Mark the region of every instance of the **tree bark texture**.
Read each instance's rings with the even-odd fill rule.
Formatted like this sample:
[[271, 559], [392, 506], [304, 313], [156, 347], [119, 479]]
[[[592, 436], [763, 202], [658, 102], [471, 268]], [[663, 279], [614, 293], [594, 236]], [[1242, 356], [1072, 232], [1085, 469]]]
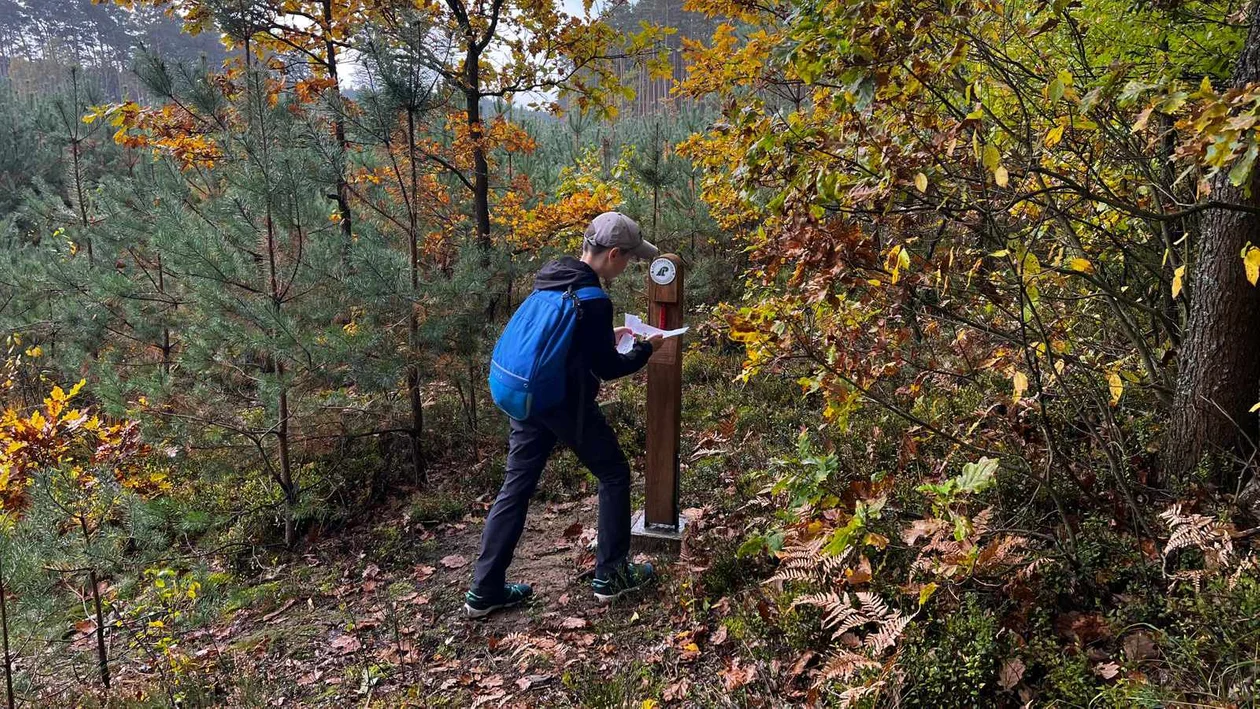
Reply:
[[[338, 147], [335, 169], [336, 173], [336, 198], [340, 220], [340, 227], [344, 240], [343, 248], [348, 250], [352, 239], [352, 215], [349, 204], [349, 187], [345, 176], [348, 147], [344, 118], [345, 106], [339, 80], [336, 44], [329, 38], [325, 40], [326, 68], [333, 83], [332, 88], [335, 106], [334, 131]], [[334, 22], [332, 0], [325, 0], [323, 8], [325, 25], [324, 32], [330, 32]]]
[[475, 41], [470, 38], [465, 63], [465, 84], [466, 116], [473, 145], [473, 157], [474, 177], [473, 181], [474, 213], [477, 242], [484, 256], [487, 260], [491, 247], [491, 227], [488, 201], [489, 197], [489, 187], [488, 164], [483, 137], [484, 129], [480, 109], [481, 92], [480, 81], [480, 52]]
[[[1207, 213], [1202, 221], [1201, 240], [1189, 292], [1192, 296], [1187, 330], [1180, 350], [1178, 379], [1165, 455], [1165, 473], [1174, 476], [1185, 475], [1208, 453], [1250, 456], [1248, 439], [1255, 440], [1256, 416], [1248, 411], [1260, 398], [1260, 289], [1247, 282], [1240, 254], [1246, 243], [1260, 244], [1260, 216], [1235, 210], [1215, 209]], [[1260, 80], [1260, 3], [1254, 3], [1251, 11], [1250, 30], [1234, 73], [1234, 84], [1239, 86]], [[1224, 170], [1212, 182], [1212, 199], [1260, 208], [1260, 183], [1254, 170], [1247, 189], [1232, 186]]]

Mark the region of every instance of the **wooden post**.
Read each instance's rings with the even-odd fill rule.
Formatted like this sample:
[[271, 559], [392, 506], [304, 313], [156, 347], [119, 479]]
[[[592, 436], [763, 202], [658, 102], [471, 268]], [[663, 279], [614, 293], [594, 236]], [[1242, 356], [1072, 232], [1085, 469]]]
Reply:
[[[685, 520], [680, 515], [679, 494], [682, 360], [682, 336], [667, 338], [647, 364], [647, 442], [644, 510], [634, 519], [633, 534], [638, 547], [678, 549]], [[673, 254], [666, 254], [654, 260], [650, 266], [647, 286], [648, 311], [644, 322], [669, 331], [683, 326], [684, 294], [684, 266], [681, 258]]]

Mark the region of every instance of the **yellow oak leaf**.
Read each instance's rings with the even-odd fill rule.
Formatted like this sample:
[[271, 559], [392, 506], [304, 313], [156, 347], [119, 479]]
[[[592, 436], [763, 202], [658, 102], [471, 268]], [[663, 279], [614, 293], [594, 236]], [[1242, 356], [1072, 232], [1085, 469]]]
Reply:
[[1260, 275], [1260, 248], [1249, 245], [1243, 255], [1244, 265], [1247, 279], [1252, 285], [1256, 285]]
[[1013, 376], [1013, 404], [1017, 404], [1022, 398], [1028, 387], [1028, 380], [1025, 374], [1017, 370]]

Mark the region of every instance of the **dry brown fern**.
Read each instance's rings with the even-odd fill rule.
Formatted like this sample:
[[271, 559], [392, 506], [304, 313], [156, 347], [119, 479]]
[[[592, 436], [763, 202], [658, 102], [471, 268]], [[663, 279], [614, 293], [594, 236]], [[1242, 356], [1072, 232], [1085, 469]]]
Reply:
[[840, 709], [847, 709], [856, 705], [863, 700], [867, 698], [876, 695], [884, 686], [884, 681], [877, 681], [867, 685], [861, 685], [847, 688], [838, 695], [839, 705]]
[[[1230, 562], [1234, 555], [1233, 542], [1229, 527], [1213, 517], [1196, 513], [1190, 514], [1183, 512], [1181, 503], [1176, 503], [1159, 515], [1169, 527], [1170, 535], [1162, 553], [1162, 569], [1165, 576], [1174, 582], [1185, 581], [1191, 582], [1197, 593], [1201, 588], [1203, 580], [1212, 572], [1223, 570]], [[1178, 551], [1191, 548], [1196, 549], [1203, 554], [1204, 568], [1168, 571], [1169, 561]]]
[[1214, 518], [1206, 515], [1183, 513], [1180, 502], [1159, 515], [1169, 525], [1170, 537], [1162, 552], [1165, 558], [1180, 549], [1194, 547], [1220, 561], [1226, 561], [1233, 552], [1232, 540], [1227, 527]]
[[[810, 606], [819, 608], [822, 613], [821, 627], [832, 630], [834, 645], [828, 660], [815, 678], [814, 686], [819, 687], [834, 682], [840, 685], [830, 690], [840, 706], [851, 706], [880, 692], [896, 659], [881, 664], [879, 657], [895, 644], [911, 620], [898, 610], [892, 609], [875, 593], [841, 591], [850, 585], [871, 580], [870, 562], [851, 547], [835, 555], [825, 550], [830, 536], [822, 534], [789, 545], [778, 554], [779, 568], [766, 584], [802, 583], [818, 591], [801, 595], [794, 600], [793, 607]], [[865, 670], [881, 668], [882, 672], [861, 682], [856, 676]]]
[[921, 538], [927, 538], [911, 567], [911, 580], [918, 573], [948, 578], [993, 575], [1006, 572], [1010, 567], [1035, 564], [1037, 560], [1029, 562], [1026, 554], [1031, 542], [1025, 537], [1014, 535], [1002, 535], [980, 548], [981, 539], [990, 532], [992, 510], [988, 508], [977, 514], [971, 521], [969, 534], [962, 540], [954, 538], [954, 526], [945, 520], [937, 518], [916, 520], [903, 531], [902, 540], [913, 547]]
[[848, 681], [864, 669], [874, 669], [882, 667], [881, 663], [877, 662], [862, 654], [841, 648], [832, 652], [828, 657], [827, 661], [819, 673], [815, 681], [816, 686], [833, 681]]
[[895, 616], [882, 623], [864, 639], [864, 646], [875, 656], [880, 656], [886, 650], [895, 645], [913, 618], [897, 612]]
[[822, 551], [827, 542], [826, 536], [819, 536], [807, 542], [787, 547], [779, 553], [779, 569], [766, 583], [781, 584], [787, 582], [799, 582], [812, 583], [824, 588], [838, 585], [836, 580], [843, 579], [852, 552], [849, 548], [837, 556]]
[[[845, 683], [844, 688], [835, 694], [839, 707], [849, 707], [854, 706], [863, 699], [875, 697], [885, 688], [887, 676], [895, 671], [891, 661], [886, 664], [875, 661], [862, 654], [841, 649], [832, 653], [814, 681], [814, 687], [819, 688], [830, 682], [838, 682]], [[859, 684], [849, 684], [862, 670], [882, 670], [879, 674]]]
[[1229, 578], [1228, 583], [1228, 589], [1233, 590], [1239, 581], [1245, 576], [1249, 574], [1254, 575], [1260, 568], [1260, 561], [1253, 555], [1249, 555], [1238, 563], [1234, 571]]
[[909, 623], [911, 618], [902, 614], [900, 610], [892, 609], [878, 595], [868, 592], [859, 592], [855, 594], [830, 592], [804, 595], [794, 601], [793, 606], [812, 606], [820, 608], [824, 614], [823, 627], [833, 629], [833, 639], [839, 638], [847, 633], [873, 625], [863, 641], [863, 646], [869, 650], [872, 657], [877, 657], [893, 646]]

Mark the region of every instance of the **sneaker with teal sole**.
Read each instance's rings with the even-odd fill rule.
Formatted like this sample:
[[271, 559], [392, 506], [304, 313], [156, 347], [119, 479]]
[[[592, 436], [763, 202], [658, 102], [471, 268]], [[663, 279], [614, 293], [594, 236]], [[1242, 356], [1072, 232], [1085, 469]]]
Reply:
[[607, 604], [624, 595], [644, 588], [655, 581], [656, 576], [652, 563], [628, 564], [618, 571], [605, 577], [598, 574], [592, 582], [592, 590], [597, 601], [601, 604]]
[[478, 594], [471, 590], [466, 593], [464, 608], [466, 616], [474, 619], [484, 617], [497, 610], [514, 606], [522, 603], [534, 595], [530, 585], [519, 583], [504, 584], [503, 593], [492, 596]]

